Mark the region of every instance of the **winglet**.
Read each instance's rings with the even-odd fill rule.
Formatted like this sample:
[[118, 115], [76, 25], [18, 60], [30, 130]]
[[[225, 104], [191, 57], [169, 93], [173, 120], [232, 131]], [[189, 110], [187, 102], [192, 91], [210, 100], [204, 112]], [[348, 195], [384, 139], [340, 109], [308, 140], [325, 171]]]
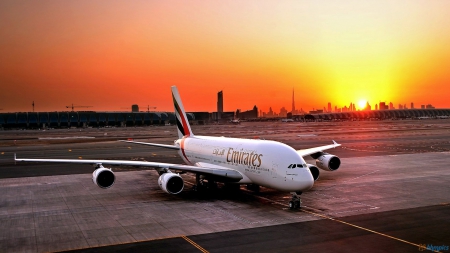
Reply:
[[337, 141], [332, 140], [334, 145], [335, 145], [335, 147], [341, 146], [342, 145], [336, 142]]

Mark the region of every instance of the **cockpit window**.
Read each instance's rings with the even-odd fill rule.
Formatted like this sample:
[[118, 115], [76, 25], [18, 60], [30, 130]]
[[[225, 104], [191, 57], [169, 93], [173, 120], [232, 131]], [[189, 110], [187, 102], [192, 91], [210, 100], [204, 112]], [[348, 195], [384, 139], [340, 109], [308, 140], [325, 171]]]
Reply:
[[290, 168], [294, 165], [291, 164], [291, 166], [290, 164], [288, 168]]
[[296, 168], [296, 164], [294, 164], [293, 163], [292, 168]]
[[302, 164], [297, 164], [297, 167], [303, 167]]

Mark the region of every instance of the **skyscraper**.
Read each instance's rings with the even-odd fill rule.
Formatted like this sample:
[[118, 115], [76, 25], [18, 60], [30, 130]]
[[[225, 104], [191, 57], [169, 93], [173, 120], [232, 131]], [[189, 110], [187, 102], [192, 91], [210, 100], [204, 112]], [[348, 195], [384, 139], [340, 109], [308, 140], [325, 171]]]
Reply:
[[294, 94], [294, 90], [293, 88], [292, 99], [292, 114], [296, 113], [295, 112], [295, 105]]
[[389, 105], [389, 110], [394, 110], [395, 109], [392, 102], [390, 102]]
[[328, 103], [328, 113], [331, 113], [332, 111], [331, 103], [329, 101]]
[[223, 91], [219, 91], [221, 92], [218, 92], [217, 111], [217, 119], [221, 119], [221, 116], [223, 112]]

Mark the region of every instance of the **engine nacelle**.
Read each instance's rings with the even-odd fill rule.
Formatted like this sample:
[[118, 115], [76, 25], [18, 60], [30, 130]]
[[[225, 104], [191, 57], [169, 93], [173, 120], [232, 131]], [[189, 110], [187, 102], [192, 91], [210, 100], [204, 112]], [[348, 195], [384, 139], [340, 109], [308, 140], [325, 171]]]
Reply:
[[334, 171], [338, 169], [341, 163], [340, 159], [336, 156], [328, 154], [324, 155], [322, 155], [317, 158], [316, 160], [316, 164], [320, 169], [330, 171]]
[[169, 172], [161, 175], [158, 180], [158, 184], [161, 189], [167, 193], [172, 194], [177, 194], [181, 192], [183, 190], [184, 186], [184, 182], [182, 178], [179, 174]]
[[92, 179], [94, 183], [95, 184], [101, 188], [105, 189], [109, 188], [114, 184], [115, 180], [115, 176], [111, 169], [106, 168], [102, 167], [100, 167], [94, 171]]
[[319, 177], [320, 173], [319, 168], [318, 168], [315, 166], [311, 164], [307, 164], [307, 166], [309, 169], [313, 177], [314, 181], [316, 181]]

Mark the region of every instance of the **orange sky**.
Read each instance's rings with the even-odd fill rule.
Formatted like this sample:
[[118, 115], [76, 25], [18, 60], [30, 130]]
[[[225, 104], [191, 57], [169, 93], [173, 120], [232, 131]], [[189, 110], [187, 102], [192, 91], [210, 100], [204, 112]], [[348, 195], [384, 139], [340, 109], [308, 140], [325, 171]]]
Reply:
[[158, 110], [173, 111], [169, 86], [178, 85], [186, 110], [191, 111], [216, 111], [217, 91], [224, 90], [224, 111], [249, 110], [255, 105], [266, 112], [270, 105], [276, 113], [283, 106], [290, 111], [292, 90], [296, 92], [296, 107], [310, 110], [324, 107], [329, 102], [340, 107], [367, 99], [372, 106], [380, 101], [407, 104], [414, 102], [416, 106], [430, 103], [437, 107], [450, 108], [449, 94], [450, 76], [450, 1], [409, 1], [224, 1], [13, 1], [0, 1], [0, 104], [1, 112], [16, 111], [32, 111], [31, 102], [35, 101], [37, 111], [65, 110], [66, 105], [73, 104], [93, 106], [91, 110], [125, 110], [133, 104], [156, 106]]

